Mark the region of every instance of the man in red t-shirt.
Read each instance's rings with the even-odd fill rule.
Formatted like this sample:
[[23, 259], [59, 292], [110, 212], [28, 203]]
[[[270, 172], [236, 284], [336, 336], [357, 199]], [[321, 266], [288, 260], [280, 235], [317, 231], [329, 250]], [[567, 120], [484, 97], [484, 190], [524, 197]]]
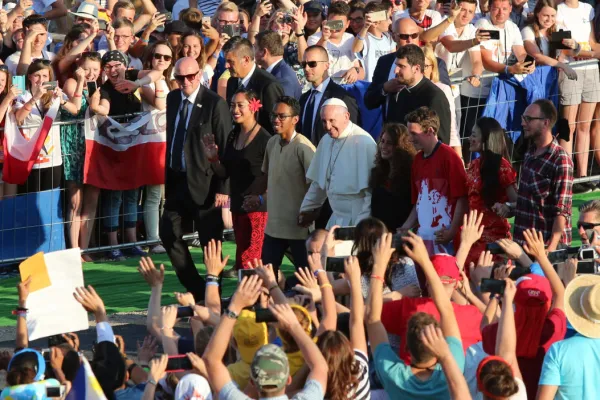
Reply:
[[[410, 355], [406, 346], [406, 334], [408, 321], [412, 315], [418, 312], [424, 312], [430, 314], [439, 321], [440, 317], [432, 298], [412, 298], [406, 297], [398, 300], [383, 304], [381, 320], [388, 334], [398, 336], [397, 340], [390, 339], [390, 344], [394, 347], [399, 348], [399, 357], [407, 364], [411, 364]], [[461, 335], [462, 345], [465, 350], [472, 345], [481, 341], [480, 325], [482, 317], [481, 311], [472, 305], [461, 305], [452, 303]], [[431, 257], [431, 261], [443, 284], [450, 299], [460, 277], [455, 257], [445, 254], [441, 254]], [[400, 348], [398, 342], [401, 343]]]
[[440, 126], [440, 121], [436, 112], [426, 107], [422, 107], [405, 116], [414, 147], [421, 151], [415, 156], [411, 170], [412, 194], [413, 209], [407, 220], [400, 229], [402, 233], [419, 225], [418, 235], [422, 237], [430, 255], [441, 253], [454, 254], [453, 240], [459, 232], [463, 219], [463, 215], [468, 209], [466, 175], [465, 169], [461, 159], [451, 147], [439, 141], [437, 136]]

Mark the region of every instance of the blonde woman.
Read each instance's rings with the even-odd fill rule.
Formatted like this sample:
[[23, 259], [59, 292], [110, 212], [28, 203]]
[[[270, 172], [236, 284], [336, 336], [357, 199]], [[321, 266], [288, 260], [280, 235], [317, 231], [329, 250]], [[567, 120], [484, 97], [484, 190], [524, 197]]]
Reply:
[[450, 145], [462, 159], [462, 151], [460, 139], [458, 133], [458, 127], [457, 122], [458, 120], [456, 112], [454, 96], [450, 87], [450, 86], [440, 82], [439, 75], [439, 70], [437, 60], [432, 48], [429, 45], [422, 48], [424, 52], [425, 58], [424, 77], [430, 80], [438, 86], [444, 93], [448, 99], [451, 116]]

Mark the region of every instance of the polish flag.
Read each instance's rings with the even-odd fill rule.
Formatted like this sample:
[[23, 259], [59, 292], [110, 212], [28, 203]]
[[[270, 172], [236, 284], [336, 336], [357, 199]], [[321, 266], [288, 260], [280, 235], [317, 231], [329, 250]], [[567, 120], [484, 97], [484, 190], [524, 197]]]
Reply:
[[84, 172], [84, 183], [105, 189], [116, 190], [131, 190], [147, 185], [165, 184], [166, 127], [166, 111], [155, 110], [144, 113], [125, 123], [120, 123], [111, 118], [97, 115], [90, 117], [88, 108], [85, 121], [86, 150]]
[[[3, 140], [4, 155], [3, 180], [8, 183], [17, 184], [24, 184], [26, 181], [51, 129], [60, 106], [60, 98], [56, 98], [52, 103], [39, 128], [31, 136], [27, 136], [22, 128], [17, 123], [14, 113], [8, 111], [5, 119], [4, 142]], [[34, 129], [26, 129], [29, 133]]]

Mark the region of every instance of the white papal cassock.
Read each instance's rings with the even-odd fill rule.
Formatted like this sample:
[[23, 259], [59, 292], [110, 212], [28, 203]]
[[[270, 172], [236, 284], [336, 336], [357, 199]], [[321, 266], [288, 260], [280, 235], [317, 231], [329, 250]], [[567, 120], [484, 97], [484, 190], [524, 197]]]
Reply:
[[360, 127], [350, 122], [348, 126], [336, 140], [329, 135], [325, 135], [319, 143], [314, 157], [307, 172], [307, 177], [312, 183], [302, 203], [300, 211], [305, 212], [314, 210], [322, 206], [328, 197], [333, 212], [327, 224], [327, 229], [334, 225], [345, 226], [354, 226], [361, 220], [370, 215], [371, 193], [369, 186], [369, 180], [372, 167], [373, 168], [377, 146], [372, 137]]

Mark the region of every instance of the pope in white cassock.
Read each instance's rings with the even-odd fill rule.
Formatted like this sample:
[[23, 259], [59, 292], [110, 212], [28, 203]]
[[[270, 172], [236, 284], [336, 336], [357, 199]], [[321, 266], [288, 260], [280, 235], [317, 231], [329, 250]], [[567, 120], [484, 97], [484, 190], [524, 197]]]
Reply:
[[321, 140], [306, 175], [311, 184], [305, 196], [300, 209], [299, 224], [305, 227], [314, 221], [316, 210], [321, 207], [328, 197], [332, 211], [332, 215], [327, 224], [327, 230], [335, 225], [344, 226], [354, 226], [360, 221], [370, 215], [371, 193], [369, 186], [369, 179], [374, 163], [377, 146], [370, 134], [351, 122], [347, 106], [341, 99], [331, 98], [324, 102], [320, 112], [322, 122], [327, 133]]

